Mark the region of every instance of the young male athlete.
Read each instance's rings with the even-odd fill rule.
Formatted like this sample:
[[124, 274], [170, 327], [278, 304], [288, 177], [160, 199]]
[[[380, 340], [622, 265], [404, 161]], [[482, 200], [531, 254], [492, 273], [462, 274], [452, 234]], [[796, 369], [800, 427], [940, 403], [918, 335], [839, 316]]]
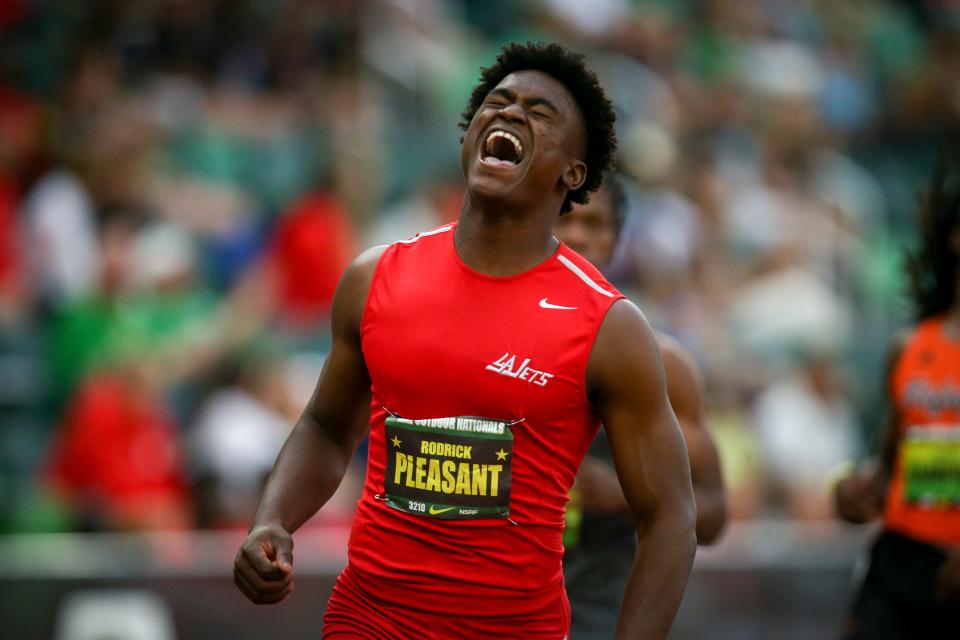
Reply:
[[885, 427], [881, 457], [874, 472], [856, 472], [840, 480], [834, 491], [839, 516], [856, 524], [883, 517], [883, 529], [872, 548], [870, 566], [847, 622], [843, 637], [851, 640], [916, 639], [960, 637], [960, 145], [955, 138], [942, 153], [926, 203], [921, 247], [908, 263], [920, 323], [894, 346], [888, 374], [888, 390], [892, 412]]
[[641, 543], [633, 562], [618, 629], [620, 638], [664, 638], [681, 598], [695, 551], [695, 508], [684, 442], [668, 400], [655, 339], [641, 312], [612, 288], [590, 264], [552, 237], [556, 216], [599, 186], [615, 147], [612, 107], [582, 57], [555, 45], [510, 45], [482, 75], [464, 114], [461, 164], [467, 187], [459, 222], [362, 254], [345, 273], [333, 301], [333, 344], [313, 397], [277, 459], [249, 536], [235, 559], [235, 582], [251, 600], [265, 604], [283, 599], [292, 587], [292, 532], [330, 498], [365, 430], [354, 427], [354, 417], [368, 392], [372, 394], [367, 478], [352, 527], [347, 567], [339, 577], [324, 615], [324, 638], [563, 638], [568, 634], [569, 612], [561, 570], [564, 507], [578, 467], [602, 419]]
[[[620, 602], [629, 573], [630, 561], [636, 549], [636, 535], [612, 460], [609, 441], [602, 429], [597, 435], [578, 472], [575, 495], [581, 519], [570, 518], [565, 539], [564, 574], [572, 614], [571, 637], [581, 639], [606, 639], [614, 636]], [[668, 396], [686, 441], [697, 508], [696, 528], [698, 544], [711, 544], [717, 539], [726, 521], [726, 503], [720, 463], [716, 447], [705, 422], [702, 386], [693, 357], [679, 342], [666, 334], [655, 333], [665, 371]], [[560, 217], [555, 230], [556, 237], [597, 267], [608, 264], [612, 259], [624, 219], [626, 203], [623, 188], [616, 179], [608, 175], [588, 203], [574, 206], [572, 211]]]

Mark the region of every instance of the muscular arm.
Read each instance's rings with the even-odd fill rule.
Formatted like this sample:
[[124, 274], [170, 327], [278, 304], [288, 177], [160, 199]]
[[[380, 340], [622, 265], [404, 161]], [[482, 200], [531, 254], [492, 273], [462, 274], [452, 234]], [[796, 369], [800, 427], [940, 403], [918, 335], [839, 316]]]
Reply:
[[[697, 510], [697, 543], [705, 545], [715, 542], [726, 522], [727, 508], [719, 457], [712, 437], [707, 427], [702, 386], [695, 364], [687, 351], [675, 339], [659, 333], [657, 339], [664, 369], [668, 397], [686, 441]], [[626, 512], [628, 508], [615, 470], [605, 460], [588, 456], [582, 465], [578, 478], [582, 507], [601, 512]]]
[[618, 476], [638, 533], [639, 542], [623, 601], [617, 633], [617, 638], [664, 638], [670, 629], [683, 593], [696, 549], [695, 507], [687, 455], [683, 438], [668, 400], [659, 353], [652, 331], [639, 310], [630, 301], [622, 300], [613, 304], [600, 330], [590, 358], [587, 381], [591, 399], [600, 414], [608, 434]]
[[383, 248], [379, 246], [360, 255], [342, 277], [335, 294], [332, 307], [332, 345], [313, 395], [283, 447], [267, 481], [249, 536], [237, 555], [234, 571], [236, 585], [256, 603], [272, 603], [283, 599], [292, 587], [292, 533], [326, 503], [339, 486], [354, 451], [366, 433], [366, 424], [356, 419], [369, 392], [370, 384], [360, 345], [360, 322], [374, 268]]
[[665, 371], [668, 397], [686, 441], [697, 511], [697, 522], [696, 527], [698, 543], [705, 545], [715, 542], [726, 522], [727, 508], [719, 456], [713, 439], [706, 425], [703, 388], [693, 358], [681, 344], [672, 338], [661, 334], [657, 338]]

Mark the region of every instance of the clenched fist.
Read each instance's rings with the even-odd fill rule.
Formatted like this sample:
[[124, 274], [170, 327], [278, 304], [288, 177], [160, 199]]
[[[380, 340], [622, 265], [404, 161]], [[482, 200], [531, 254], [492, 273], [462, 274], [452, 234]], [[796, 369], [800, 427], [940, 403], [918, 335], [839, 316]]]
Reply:
[[839, 516], [849, 522], [856, 524], [863, 524], [879, 518], [883, 514], [884, 498], [882, 492], [878, 490], [872, 474], [855, 471], [837, 481], [834, 491], [834, 506]]
[[234, 566], [234, 581], [237, 587], [255, 604], [272, 604], [284, 600], [293, 590], [293, 537], [284, 529], [278, 525], [266, 525], [252, 530], [236, 555]]

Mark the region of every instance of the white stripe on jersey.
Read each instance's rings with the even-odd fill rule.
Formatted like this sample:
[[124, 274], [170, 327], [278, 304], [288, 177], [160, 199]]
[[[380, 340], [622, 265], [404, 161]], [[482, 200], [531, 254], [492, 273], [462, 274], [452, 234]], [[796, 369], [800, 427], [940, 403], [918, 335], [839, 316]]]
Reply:
[[614, 294], [602, 288], [582, 270], [571, 261], [565, 255], [558, 255], [557, 259], [589, 286], [599, 293], [607, 297], [614, 297]]
[[419, 233], [412, 238], [398, 241], [399, 243], [410, 244], [417, 242], [421, 238], [446, 232], [452, 229], [454, 225], [450, 224], [430, 231]]

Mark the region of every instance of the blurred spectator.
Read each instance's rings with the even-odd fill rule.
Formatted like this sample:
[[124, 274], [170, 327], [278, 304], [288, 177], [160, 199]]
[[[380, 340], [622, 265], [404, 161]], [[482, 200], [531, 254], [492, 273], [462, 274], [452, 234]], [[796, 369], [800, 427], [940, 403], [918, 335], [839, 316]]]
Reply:
[[197, 493], [199, 523], [206, 526], [229, 526], [246, 527], [253, 516], [263, 484], [300, 410], [290, 398], [286, 387], [282, 361], [272, 355], [255, 351], [245, 356], [234, 381], [211, 394], [200, 410], [188, 440]]
[[74, 175], [65, 171], [57, 171], [44, 177], [27, 196], [23, 212], [25, 227], [28, 237], [28, 254], [31, 258], [36, 287], [52, 301], [81, 297], [93, 288], [98, 269], [99, 252], [93, 207], [89, 193]]
[[117, 331], [113, 328], [122, 312], [122, 296], [128, 292], [130, 275], [133, 271], [134, 247], [137, 237], [137, 228], [132, 222], [123, 218], [117, 218], [105, 224], [100, 233], [99, 244], [101, 248], [99, 271], [95, 289], [86, 295], [70, 299], [58, 307], [52, 317], [49, 337], [51, 360], [58, 395], [65, 397], [104, 352], [108, 342]]
[[39, 102], [27, 94], [5, 86], [0, 81], [0, 325], [21, 311], [27, 297], [25, 276], [25, 253], [18, 242], [20, 230], [17, 212], [24, 189], [38, 167], [42, 150], [42, 112]]
[[184, 528], [193, 524], [183, 453], [177, 427], [141, 367], [130, 363], [114, 372], [94, 376], [81, 386], [69, 407], [61, 430], [54, 442], [47, 472], [51, 488], [72, 515], [79, 528], [86, 530]]
[[227, 337], [222, 333], [218, 313], [218, 300], [196, 282], [196, 254], [192, 237], [174, 225], [158, 224], [139, 229], [116, 222], [106, 227], [105, 239], [112, 244], [103, 256], [111, 260], [104, 265], [100, 290], [92, 297], [80, 299], [63, 313], [63, 343], [76, 349], [78, 341], [82, 346], [73, 357], [60, 365], [67, 374], [81, 375], [86, 367], [109, 364], [119, 355], [136, 352], [144, 361], [138, 364], [146, 368], [158, 385], [173, 383], [213, 363], [220, 352], [219, 343]]
[[344, 270], [357, 252], [357, 243], [350, 219], [341, 205], [331, 193], [314, 192], [306, 195], [291, 205], [278, 224], [268, 252], [269, 268], [275, 282], [278, 310], [285, 321], [294, 327], [314, 328], [327, 316], [336, 286]]
[[754, 424], [765, 463], [767, 494], [773, 497], [773, 504], [782, 503], [788, 516], [800, 519], [821, 519], [832, 517], [832, 507], [827, 484], [829, 473], [840, 463], [857, 455], [856, 435], [853, 410], [836, 366], [829, 357], [812, 355], [803, 358], [804, 363], [797, 372], [770, 385], [759, 395], [754, 404]]
[[5, 316], [12, 316], [15, 310], [21, 305], [17, 304], [21, 297], [23, 287], [22, 278], [22, 255], [17, 240], [18, 231], [15, 216], [17, 200], [17, 194], [13, 185], [0, 179], [0, 324], [4, 324]]
[[407, 199], [383, 211], [365, 237], [365, 244], [369, 246], [388, 244], [411, 237], [424, 230], [434, 228], [457, 219], [464, 194], [463, 186], [459, 176], [445, 179], [438, 178], [425, 184]]
[[844, 346], [850, 334], [852, 312], [847, 302], [831, 289], [824, 280], [796, 263], [798, 258], [785, 249], [763, 272], [744, 284], [730, 302], [731, 339], [759, 358], [778, 363], [797, 349], [808, 349], [836, 351]]

